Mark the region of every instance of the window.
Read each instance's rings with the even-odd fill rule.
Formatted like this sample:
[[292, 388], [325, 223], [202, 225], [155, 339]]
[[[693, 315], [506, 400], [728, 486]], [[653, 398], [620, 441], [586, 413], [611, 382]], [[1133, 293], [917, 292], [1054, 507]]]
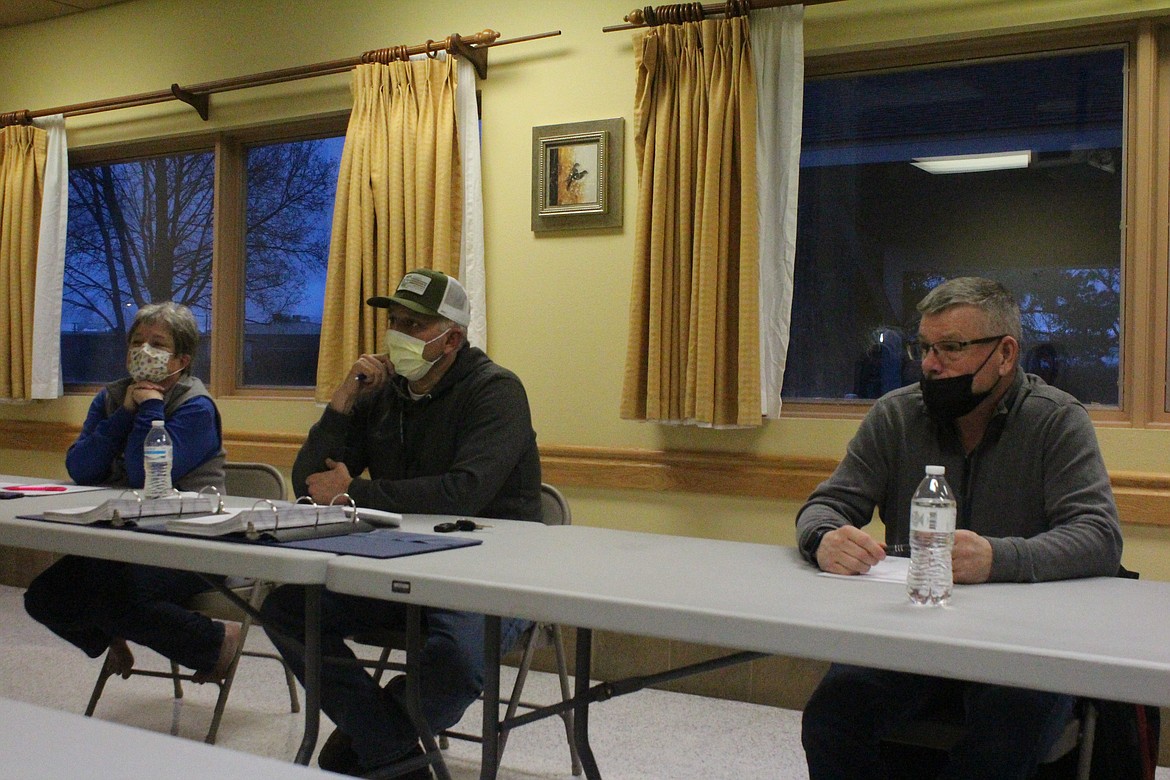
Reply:
[[[906, 357], [903, 342], [917, 333], [917, 301], [943, 278], [974, 274], [1000, 279], [1017, 295], [1024, 317], [1023, 366], [1088, 403], [1121, 406], [1121, 339], [1127, 47], [1115, 45], [1037, 55], [1003, 57], [811, 78], [806, 83], [792, 333], [783, 393], [785, 399], [826, 401], [868, 399], [918, 379], [918, 366]], [[934, 173], [920, 166], [940, 156], [989, 167], [964, 173]], [[991, 168], [992, 154], [1023, 153], [1012, 168]]]
[[[208, 327], [211, 310], [212, 223], [214, 155], [206, 151], [148, 157], [139, 160], [71, 168], [69, 213], [62, 315], [62, 370], [65, 383], [109, 382], [125, 375], [126, 336], [139, 306], [172, 299], [191, 308], [205, 331]], [[207, 380], [206, 344], [201, 342], [202, 358], [196, 360], [195, 373]]]
[[181, 142], [176, 149], [120, 149], [116, 159], [104, 159], [101, 152], [75, 154], [70, 171], [70, 200], [62, 326], [63, 373], [68, 385], [92, 385], [124, 376], [126, 333], [139, 306], [172, 299], [192, 308], [204, 334], [193, 372], [213, 385], [217, 394], [302, 388], [314, 386], [333, 203], [343, 141], [344, 117], [302, 127]]
[[334, 198], [343, 143], [342, 137], [251, 146], [246, 149], [247, 163], [245, 301], [243, 385], [315, 386], [325, 280]]

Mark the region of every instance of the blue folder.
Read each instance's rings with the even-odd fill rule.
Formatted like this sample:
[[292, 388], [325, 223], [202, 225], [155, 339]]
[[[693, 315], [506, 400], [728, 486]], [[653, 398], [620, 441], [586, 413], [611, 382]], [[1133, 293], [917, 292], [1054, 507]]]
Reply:
[[413, 533], [389, 529], [378, 529], [371, 532], [276, 543], [278, 546], [384, 559], [414, 555], [481, 544], [483, 540], [459, 536]]

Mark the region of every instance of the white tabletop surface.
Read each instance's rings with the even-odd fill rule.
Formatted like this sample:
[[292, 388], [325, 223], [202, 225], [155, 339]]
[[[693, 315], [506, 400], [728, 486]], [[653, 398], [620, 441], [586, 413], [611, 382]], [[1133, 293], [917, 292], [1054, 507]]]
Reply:
[[[0, 501], [0, 544], [189, 570], [215, 574], [244, 576], [284, 583], [323, 584], [332, 554], [210, 539], [195, 539], [121, 529], [22, 519], [17, 515], [34, 515], [49, 509], [90, 507], [122, 494], [121, 490], [102, 490], [64, 494], [49, 494]], [[0, 475], [0, 483], [33, 484], [44, 480]], [[252, 507], [256, 499], [224, 497], [227, 506]]]
[[[949, 608], [912, 607], [899, 583], [821, 576], [793, 548], [573, 526], [559, 527], [491, 520], [492, 527], [465, 534], [484, 540], [482, 545], [384, 561], [343, 555], [330, 563], [326, 586], [333, 591], [742, 649], [866, 665], [1107, 698], [1170, 706], [1170, 583], [1102, 578], [1046, 583], [957, 586]], [[404, 530], [422, 530], [422, 525], [408, 516]]]
[[247, 778], [251, 780], [302, 780], [336, 778], [334, 774], [275, 759], [253, 755], [72, 713], [63, 712], [0, 698], [0, 773], [7, 780], [85, 780], [89, 778], [96, 780], [210, 780], [214, 778]]

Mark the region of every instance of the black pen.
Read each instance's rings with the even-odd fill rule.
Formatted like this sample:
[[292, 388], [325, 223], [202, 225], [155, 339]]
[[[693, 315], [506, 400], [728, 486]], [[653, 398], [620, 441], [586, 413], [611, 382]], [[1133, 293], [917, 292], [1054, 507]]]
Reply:
[[885, 549], [887, 555], [890, 555], [900, 557], [909, 557], [911, 552], [911, 548], [909, 544], [896, 544], [892, 545], [887, 545]]

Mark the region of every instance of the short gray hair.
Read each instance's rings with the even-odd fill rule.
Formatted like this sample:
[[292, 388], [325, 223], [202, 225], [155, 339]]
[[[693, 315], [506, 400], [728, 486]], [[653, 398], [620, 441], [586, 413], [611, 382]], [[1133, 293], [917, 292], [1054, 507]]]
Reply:
[[192, 359], [183, 371], [184, 375], [189, 374], [199, 345], [200, 335], [197, 322], [193, 313], [187, 306], [170, 301], [160, 303], [150, 304], [139, 309], [127, 336], [128, 342], [132, 340], [135, 332], [139, 326], [146, 324], [163, 324], [169, 329], [174, 343], [176, 356], [189, 355]]
[[1005, 334], [1011, 336], [1019, 343], [1022, 338], [1020, 309], [1012, 293], [998, 281], [977, 277], [959, 277], [944, 282], [932, 289], [917, 305], [917, 310], [923, 315], [936, 315], [954, 306], [965, 305], [974, 306], [983, 312], [992, 331], [987, 336]]

